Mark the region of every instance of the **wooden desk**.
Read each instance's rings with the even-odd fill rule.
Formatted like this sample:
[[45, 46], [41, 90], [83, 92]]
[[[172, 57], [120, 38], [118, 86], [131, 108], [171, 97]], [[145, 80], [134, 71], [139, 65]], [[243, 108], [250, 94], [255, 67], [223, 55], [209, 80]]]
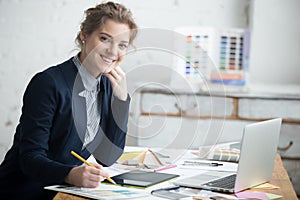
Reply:
[[[283, 198], [281, 199], [296, 200], [298, 199], [295, 192], [288, 175], [284, 167], [281, 159], [279, 155], [276, 156], [276, 157], [274, 169], [272, 176], [272, 180], [269, 182], [272, 184], [281, 187], [278, 189], [267, 190], [257, 189], [250, 189], [253, 191], [262, 191], [279, 195], [283, 196]], [[72, 195], [59, 192], [54, 198], [53, 200], [86, 200], [86, 198], [84, 198]]]
[[250, 190], [257, 191], [262, 191], [280, 195], [284, 197], [282, 199], [294, 200], [298, 200], [294, 189], [286, 170], [285, 169], [282, 162], [281, 158], [279, 154], [277, 154], [276, 158], [273, 172], [272, 176], [272, 180], [269, 182], [272, 184], [280, 187], [279, 189], [267, 190], [252, 189]]

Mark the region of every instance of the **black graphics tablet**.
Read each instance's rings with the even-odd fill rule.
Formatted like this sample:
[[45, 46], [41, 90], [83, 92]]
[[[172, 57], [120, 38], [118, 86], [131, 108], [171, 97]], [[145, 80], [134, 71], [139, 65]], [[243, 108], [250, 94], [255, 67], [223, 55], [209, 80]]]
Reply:
[[[138, 170], [135, 170], [111, 177], [117, 184], [122, 185], [134, 186], [143, 187], [147, 187], [166, 181], [179, 176], [179, 175], [163, 173], [155, 172], [150, 172]], [[108, 182], [106, 179], [105, 182]]]

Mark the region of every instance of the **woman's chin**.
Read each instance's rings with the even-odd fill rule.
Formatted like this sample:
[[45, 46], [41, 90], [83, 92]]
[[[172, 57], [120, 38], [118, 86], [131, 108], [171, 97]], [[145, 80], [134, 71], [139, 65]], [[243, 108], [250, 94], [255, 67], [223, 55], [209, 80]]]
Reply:
[[109, 74], [112, 70], [112, 68], [108, 67], [104, 70], [103, 74], [104, 73], [105, 74]]
[[100, 73], [103, 74], [109, 73], [111, 71], [110, 66], [102, 66], [104, 65], [100, 66], [98, 65], [97, 67]]
[[106, 70], [102, 73], [104, 74], [108, 74], [112, 71], [110, 70]]

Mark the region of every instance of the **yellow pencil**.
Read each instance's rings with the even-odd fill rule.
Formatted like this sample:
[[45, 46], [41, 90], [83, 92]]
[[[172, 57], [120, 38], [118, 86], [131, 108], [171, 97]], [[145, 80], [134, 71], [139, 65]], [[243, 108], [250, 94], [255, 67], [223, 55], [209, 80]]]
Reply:
[[[91, 167], [95, 167], [90, 163], [88, 162], [83, 158], [79, 155], [73, 151], [71, 151], [71, 154], [87, 165]], [[105, 177], [107, 180], [113, 184], [116, 184], [114, 180], [109, 177]]]

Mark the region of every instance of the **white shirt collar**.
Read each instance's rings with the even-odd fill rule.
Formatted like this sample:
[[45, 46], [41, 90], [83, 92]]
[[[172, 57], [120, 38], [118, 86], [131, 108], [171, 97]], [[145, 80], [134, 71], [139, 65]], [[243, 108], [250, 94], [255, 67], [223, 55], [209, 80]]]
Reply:
[[[94, 92], [98, 91], [99, 93], [100, 89], [99, 85], [100, 83], [101, 77], [100, 75], [97, 79], [93, 77], [81, 63], [78, 56], [79, 54], [73, 57], [73, 61], [77, 68], [82, 80], [84, 87], [86, 91]], [[81, 91], [80, 93], [82, 93]]]

